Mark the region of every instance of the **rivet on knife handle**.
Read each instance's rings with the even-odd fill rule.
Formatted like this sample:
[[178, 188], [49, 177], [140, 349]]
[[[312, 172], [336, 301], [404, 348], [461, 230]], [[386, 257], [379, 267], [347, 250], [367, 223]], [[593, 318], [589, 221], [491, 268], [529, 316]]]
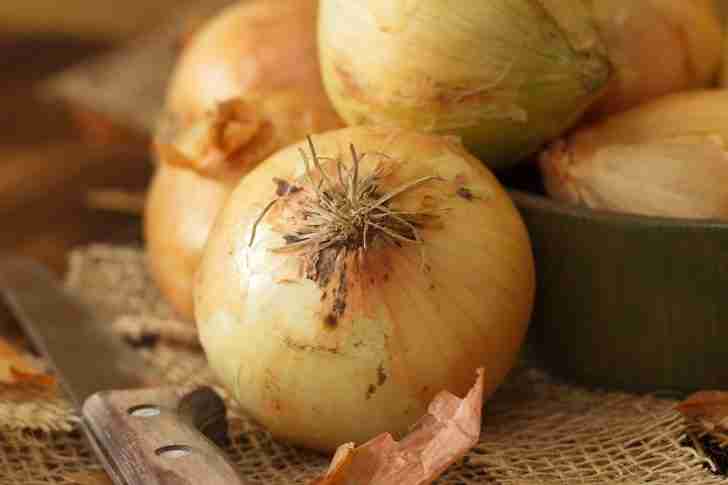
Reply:
[[163, 388], [117, 391], [103, 391], [88, 398], [83, 407], [82, 413], [90, 441], [107, 463], [106, 468], [114, 482], [119, 485], [229, 485], [244, 484], [235, 467], [220, 451], [210, 439], [218, 441], [227, 439], [224, 405], [219, 397], [209, 388], [202, 388], [190, 393], [183, 393], [178, 389]]

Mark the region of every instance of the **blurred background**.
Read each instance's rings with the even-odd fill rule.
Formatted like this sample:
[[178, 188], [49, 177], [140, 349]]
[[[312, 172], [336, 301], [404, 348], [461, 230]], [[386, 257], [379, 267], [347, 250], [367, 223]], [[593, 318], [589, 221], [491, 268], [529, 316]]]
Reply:
[[[0, 114], [0, 251], [15, 251], [38, 258], [60, 272], [64, 269], [67, 251], [74, 246], [92, 241], [117, 242], [141, 242], [139, 217], [120, 211], [101, 210], [88, 206], [89, 193], [107, 188], [138, 192], [144, 188], [152, 172], [152, 166], [148, 158], [148, 131], [119, 126], [89, 106], [60, 101], [44, 92], [46, 84], [68, 69], [101, 58], [117, 49], [173, 23], [179, 12], [193, 4], [206, 4], [208, 9], [219, 7], [221, 1], [144, 0], [0, 0], [0, 101], [3, 107]], [[131, 63], [125, 75], [134, 77], [136, 67]], [[722, 8], [728, 13], [728, 0], [721, 0]]]
[[90, 208], [87, 199], [89, 191], [110, 188], [137, 191], [144, 187], [151, 173], [151, 166], [146, 155], [147, 139], [144, 134], [114, 126], [92, 110], [45, 95], [43, 86], [64, 70], [107, 54], [145, 33], [154, 31], [186, 2], [177, 0], [1, 0], [0, 6], [0, 127], [0, 251], [18, 251], [38, 258], [62, 272], [68, 248], [91, 241], [139, 241], [139, 218], [117, 211], [103, 211]]
[[97, 41], [122, 41], [155, 25], [169, 12], [180, 6], [185, 1], [175, 0], [62, 0], [3, 0], [0, 4], [0, 32], [23, 37], [37, 36], [67, 36], [92, 42]]

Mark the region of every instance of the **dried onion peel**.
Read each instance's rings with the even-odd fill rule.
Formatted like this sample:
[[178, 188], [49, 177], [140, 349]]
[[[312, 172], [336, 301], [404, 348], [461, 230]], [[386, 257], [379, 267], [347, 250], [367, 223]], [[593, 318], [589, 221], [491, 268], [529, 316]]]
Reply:
[[490, 395], [513, 365], [529, 321], [534, 295], [534, 263], [526, 229], [510, 198], [490, 172], [454, 139], [365, 125], [314, 136], [311, 142], [283, 149], [243, 178], [222, 210], [209, 239], [195, 286], [195, 311], [201, 341], [213, 370], [244, 409], [280, 438], [320, 450], [332, 450], [346, 442], [363, 442], [385, 431], [400, 436], [425, 413], [429, 402], [442, 389], [463, 396], [472, 384], [474, 369], [484, 367], [484, 396]]

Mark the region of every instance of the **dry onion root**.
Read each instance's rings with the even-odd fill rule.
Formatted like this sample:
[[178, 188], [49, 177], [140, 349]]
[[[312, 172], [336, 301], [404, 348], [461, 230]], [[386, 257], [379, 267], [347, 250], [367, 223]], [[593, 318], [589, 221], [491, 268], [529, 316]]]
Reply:
[[321, 0], [319, 20], [319, 49], [325, 86], [337, 110], [349, 124], [387, 124], [461, 137], [468, 148], [492, 167], [501, 167], [515, 162], [565, 131], [599, 95], [609, 79], [610, 67], [605, 51], [582, 0], [503, 0], [448, 2], [432, 0]]
[[326, 133], [278, 152], [242, 179], [223, 209], [208, 242], [195, 286], [195, 310], [201, 341], [214, 371], [243, 407], [280, 438], [320, 450], [332, 450], [344, 442], [362, 442], [384, 431], [400, 436], [425, 413], [428, 403], [442, 389], [461, 396], [469, 389], [475, 368], [484, 367], [484, 395], [489, 397], [514, 363], [529, 320], [534, 294], [534, 269], [529, 239], [522, 220], [506, 192], [487, 169], [452, 139], [378, 127], [355, 127]]
[[607, 118], [601, 122], [578, 130], [569, 137], [553, 144], [541, 157], [542, 174], [547, 192], [556, 199], [598, 209], [661, 216], [728, 219], [728, 89], [679, 93], [667, 96], [625, 112]]
[[713, 80], [720, 64], [722, 31], [720, 18], [714, 0], [587, 0], [597, 27], [609, 53], [609, 57], [615, 68], [615, 76], [610, 82], [606, 93], [590, 111], [595, 116], [602, 116], [625, 110], [665, 94], [708, 86]]
[[156, 136], [156, 150], [159, 164], [151, 186], [145, 212], [145, 233], [151, 273], [166, 298], [183, 317], [193, 318], [192, 281], [208, 235], [217, 213], [238, 180], [249, 170], [276, 150], [302, 138], [308, 133], [315, 133], [343, 126], [324, 93], [320, 77], [315, 44], [315, 23], [317, 4], [316, 0], [257, 0], [241, 2], [226, 9], [199, 30], [186, 45], [171, 81], [166, 105], [167, 114]]

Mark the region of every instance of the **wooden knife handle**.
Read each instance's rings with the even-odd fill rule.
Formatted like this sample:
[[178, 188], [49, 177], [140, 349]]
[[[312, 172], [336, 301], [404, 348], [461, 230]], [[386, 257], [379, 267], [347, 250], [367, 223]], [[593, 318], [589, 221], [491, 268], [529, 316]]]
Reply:
[[227, 425], [224, 402], [211, 388], [204, 387], [187, 393], [178, 389], [168, 388], [100, 392], [89, 397], [83, 405], [84, 428], [92, 445], [116, 485], [231, 485], [244, 484], [235, 467], [212, 441], [222, 444], [227, 441]]

